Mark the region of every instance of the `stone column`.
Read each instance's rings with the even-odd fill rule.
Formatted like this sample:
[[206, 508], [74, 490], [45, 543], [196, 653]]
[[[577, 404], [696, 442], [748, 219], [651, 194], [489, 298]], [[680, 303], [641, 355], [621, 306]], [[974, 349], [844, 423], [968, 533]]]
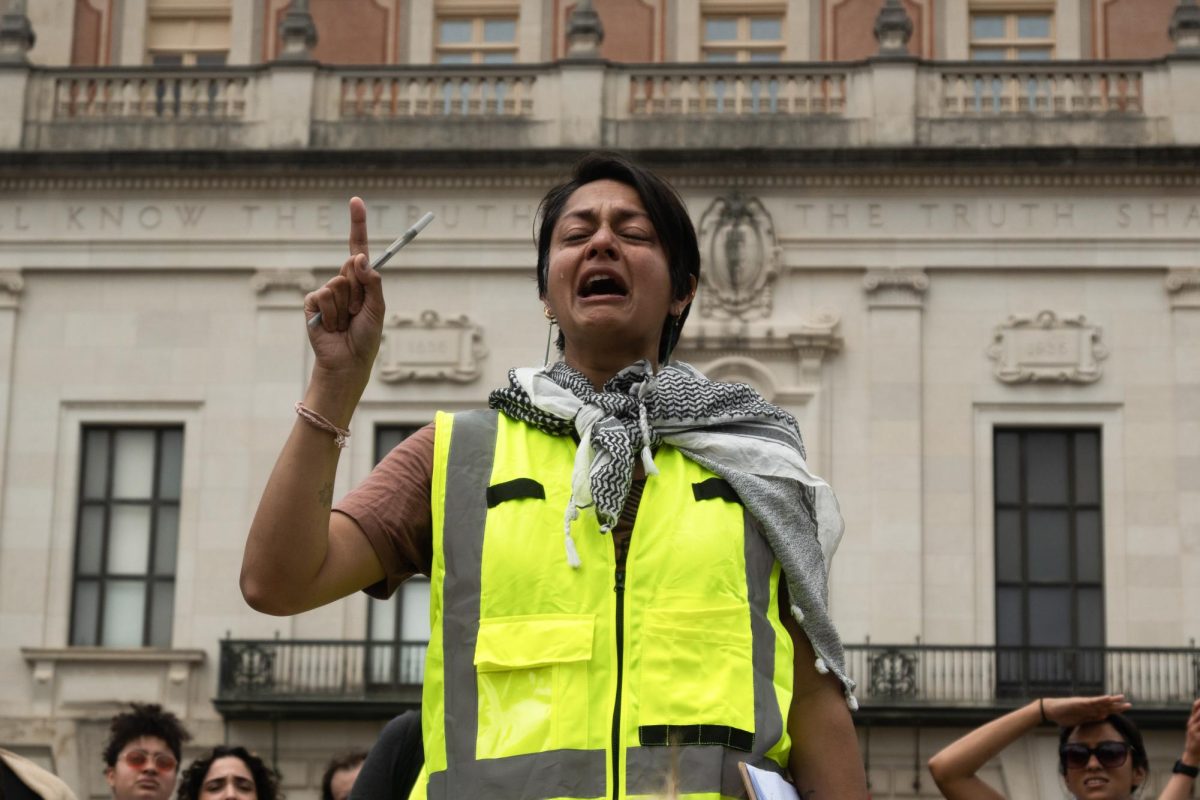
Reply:
[[910, 642], [923, 633], [923, 549], [922, 412], [923, 304], [929, 280], [922, 270], [870, 270], [864, 278], [868, 309], [867, 345], [869, 400], [868, 458], [870, 511], [869, 558], [870, 587], [869, 634], [877, 642]]
[[[0, 271], [0, 453], [6, 453], [9, 428], [9, 416], [11, 403], [13, 362], [15, 349], [17, 314], [20, 294], [23, 289], [23, 279], [19, 271]], [[0, 486], [7, 486], [4, 473], [5, 461], [0, 460]]]
[[1183, 633], [1194, 637], [1200, 630], [1200, 269], [1170, 271], [1165, 283], [1170, 299], [1174, 367], [1176, 447], [1176, 475], [1179, 512], [1183, 594]]

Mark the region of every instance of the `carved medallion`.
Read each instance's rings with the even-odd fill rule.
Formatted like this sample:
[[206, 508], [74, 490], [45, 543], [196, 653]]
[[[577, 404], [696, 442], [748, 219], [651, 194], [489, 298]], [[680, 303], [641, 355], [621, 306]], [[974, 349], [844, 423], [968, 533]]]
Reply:
[[379, 363], [379, 377], [387, 383], [398, 383], [414, 380], [435, 381], [440, 380], [463, 383], [477, 379], [481, 373], [480, 360], [488, 354], [483, 342], [482, 329], [464, 316], [443, 319], [436, 311], [426, 310], [415, 317], [406, 315], [392, 315], [385, 323]]
[[988, 356], [996, 362], [993, 374], [1004, 383], [1046, 382], [1093, 383], [1101, 377], [1099, 361], [1107, 357], [1107, 350], [1101, 343], [1101, 327], [1088, 324], [1083, 315], [1059, 318], [1054, 312], [1046, 310], [1035, 315], [1014, 315], [996, 329], [992, 345], [987, 350]]
[[780, 252], [771, 218], [758, 198], [747, 198], [736, 192], [716, 199], [702, 215], [698, 229], [704, 266], [702, 276], [705, 291], [699, 294], [701, 316], [750, 317], [764, 317], [771, 311], [772, 285], [779, 271]]

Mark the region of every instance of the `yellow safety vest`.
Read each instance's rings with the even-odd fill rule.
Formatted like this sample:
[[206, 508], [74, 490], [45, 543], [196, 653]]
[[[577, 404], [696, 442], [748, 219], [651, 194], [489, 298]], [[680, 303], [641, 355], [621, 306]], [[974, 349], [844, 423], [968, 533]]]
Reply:
[[412, 796], [443, 800], [549, 800], [589, 798], [650, 798], [663, 796], [670, 774], [678, 776], [677, 797], [692, 800], [745, 797], [737, 767], [740, 760], [782, 773], [791, 749], [785, 723], [792, 695], [793, 645], [777, 611], [781, 568], [758, 528], [727, 484], [671, 447], [663, 446], [654, 457], [661, 473], [646, 480], [623, 575], [617, 571], [612, 537], [601, 533], [594, 513], [585, 509], [571, 528], [583, 566], [573, 570], [565, 558], [563, 524], [577, 444], [571, 438], [549, 435], [492, 411], [437, 415], [432, 490], [431, 630], [423, 694], [424, 777]]

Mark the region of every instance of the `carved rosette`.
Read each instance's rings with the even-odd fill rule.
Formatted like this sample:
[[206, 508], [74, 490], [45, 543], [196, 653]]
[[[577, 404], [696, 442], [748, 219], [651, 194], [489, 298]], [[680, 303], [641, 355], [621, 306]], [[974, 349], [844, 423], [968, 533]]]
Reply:
[[770, 313], [772, 305], [772, 287], [779, 271], [780, 251], [771, 217], [757, 198], [747, 198], [735, 192], [715, 199], [701, 217], [698, 229], [703, 263], [702, 278], [704, 290], [699, 297], [699, 312], [704, 317], [744, 318], [765, 317]]
[[1102, 328], [1088, 323], [1083, 315], [1060, 317], [1052, 311], [1046, 310], [1034, 315], [1013, 315], [1003, 324], [996, 328], [992, 344], [986, 353], [995, 363], [994, 374], [998, 380], [1010, 384], [1042, 382], [1088, 384], [1099, 380], [1102, 372], [1099, 362], [1108, 356], [1107, 348], [1101, 343]]
[[464, 383], [476, 380], [481, 373], [480, 361], [488, 354], [483, 342], [483, 330], [464, 316], [442, 318], [436, 311], [426, 310], [415, 316], [397, 314], [389, 317], [385, 324], [378, 366], [379, 378], [388, 383], [401, 383], [409, 381], [445, 381]]

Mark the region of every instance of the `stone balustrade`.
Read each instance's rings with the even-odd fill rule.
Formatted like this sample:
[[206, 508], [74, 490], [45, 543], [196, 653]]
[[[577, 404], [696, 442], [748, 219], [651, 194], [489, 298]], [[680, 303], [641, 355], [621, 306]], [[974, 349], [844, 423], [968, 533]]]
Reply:
[[603, 147], [693, 149], [996, 146], [1159, 146], [1200, 144], [1200, 105], [1188, 88], [1200, 85], [1200, 59], [1168, 58], [1142, 62], [927, 62], [891, 58], [844, 64], [615, 64], [599, 61], [532, 65], [345, 68], [278, 62], [254, 67], [192, 70], [183, 68], [63, 69], [27, 67], [0, 71], [0, 101], [23, 112], [0, 119], [0, 150], [21, 151], [311, 149], [338, 151], [356, 148], [470, 150]]

